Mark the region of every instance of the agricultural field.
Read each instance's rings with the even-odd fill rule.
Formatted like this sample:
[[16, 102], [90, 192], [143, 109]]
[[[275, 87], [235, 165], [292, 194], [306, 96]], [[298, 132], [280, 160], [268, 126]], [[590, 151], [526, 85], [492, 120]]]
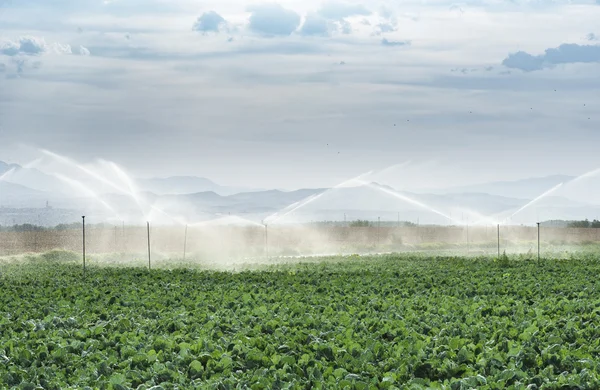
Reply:
[[91, 267], [84, 278], [76, 257], [42, 256], [0, 266], [0, 388], [35, 389], [89, 388], [94, 389], [447, 389], [600, 389], [600, 294], [596, 277], [600, 271], [599, 256], [579, 255], [570, 259], [537, 261], [524, 258], [473, 258], [388, 255], [375, 257], [322, 258], [308, 263], [271, 266], [245, 272], [216, 272], [187, 268], [146, 270], [138, 268]]

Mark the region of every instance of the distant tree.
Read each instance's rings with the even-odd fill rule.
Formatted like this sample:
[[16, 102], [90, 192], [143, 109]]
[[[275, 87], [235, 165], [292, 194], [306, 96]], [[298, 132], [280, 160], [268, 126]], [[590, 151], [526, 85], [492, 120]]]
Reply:
[[352, 227], [370, 227], [371, 225], [371, 223], [367, 220], [355, 220], [357, 221], [352, 221], [349, 226]]
[[81, 227], [81, 223], [72, 223], [70, 224], [60, 224], [55, 227], [56, 230], [61, 231], [73, 229], [78, 229]]
[[586, 219], [582, 221], [573, 221], [568, 224], [568, 227], [573, 228], [590, 228], [591, 225], [588, 219]]
[[600, 228], [600, 221], [599, 221], [595, 219], [594, 219], [591, 224], [591, 227], [594, 228]]

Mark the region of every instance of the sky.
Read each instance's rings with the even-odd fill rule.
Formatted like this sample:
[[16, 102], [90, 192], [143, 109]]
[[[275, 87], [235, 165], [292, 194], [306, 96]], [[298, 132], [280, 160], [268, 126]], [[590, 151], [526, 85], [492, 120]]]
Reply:
[[[203, 176], [225, 185], [287, 189], [330, 186], [365, 172], [411, 161], [424, 169], [410, 179], [422, 187], [445, 186], [555, 174], [577, 175], [599, 167], [600, 113], [600, 0], [473, 0], [462, 2], [439, 0], [328, 1], [150, 0], [0, 0], [0, 160], [24, 164], [39, 157], [41, 147], [85, 163], [99, 158], [114, 161], [138, 177], [181, 175]], [[392, 185], [395, 170], [386, 170]]]

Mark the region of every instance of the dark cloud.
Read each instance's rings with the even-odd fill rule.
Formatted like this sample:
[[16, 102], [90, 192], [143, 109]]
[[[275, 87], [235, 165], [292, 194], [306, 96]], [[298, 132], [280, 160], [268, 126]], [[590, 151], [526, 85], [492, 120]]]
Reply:
[[301, 19], [297, 13], [291, 10], [286, 9], [279, 5], [275, 4], [266, 4], [262, 5], [258, 5], [247, 8], [250, 13], [251, 12], [249, 27], [252, 30], [258, 33], [270, 36], [287, 36], [292, 34], [299, 27]]
[[397, 47], [406, 46], [410, 45], [410, 42], [408, 41], [391, 41], [385, 38], [383, 38], [381, 42], [382, 46]]
[[574, 63], [596, 63], [600, 62], [600, 45], [589, 45], [567, 44], [563, 44], [556, 48], [550, 48], [545, 50], [544, 54], [540, 55], [534, 55], [521, 51], [510, 54], [502, 63], [505, 67], [510, 68], [519, 69], [526, 72], [541, 70], [545, 68], [550, 68], [556, 65]]
[[318, 12], [322, 16], [328, 19], [335, 20], [340, 20], [348, 17], [355, 16], [368, 16], [372, 14], [365, 6], [357, 4], [350, 4], [338, 2], [329, 2], [324, 4]]
[[328, 20], [317, 14], [310, 14], [306, 16], [304, 23], [301, 28], [300, 31], [301, 34], [307, 36], [329, 36], [332, 29], [332, 27], [328, 21]]
[[590, 41], [596, 41], [600, 40], [600, 37], [598, 36], [594, 33], [589, 33], [588, 35], [587, 33], [586, 39]]
[[227, 21], [220, 15], [214, 11], [209, 11], [202, 14], [196, 21], [193, 26], [193, 30], [206, 33], [209, 32], [218, 32], [227, 25]]

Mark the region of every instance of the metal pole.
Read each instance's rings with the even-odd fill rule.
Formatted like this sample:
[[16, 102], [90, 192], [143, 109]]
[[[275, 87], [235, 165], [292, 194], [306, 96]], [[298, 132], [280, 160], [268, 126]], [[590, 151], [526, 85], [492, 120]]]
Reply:
[[471, 253], [470, 252], [469, 235], [469, 226], [467, 223], [466, 227], [466, 231], [467, 247], [467, 254]]
[[269, 252], [268, 235], [268, 226], [269, 225], [265, 224], [265, 248], [266, 258], [269, 259]]
[[148, 221], [147, 224], [147, 228], [148, 246], [148, 269], [151, 270], [151, 257], [150, 238], [150, 225]]
[[498, 224], [497, 227], [498, 247], [498, 260], [500, 257], [500, 224]]
[[537, 223], [538, 233], [538, 262], [540, 262], [540, 222]]
[[400, 212], [398, 212], [398, 223], [397, 227], [400, 227]]
[[378, 222], [377, 233], [377, 242], [378, 248], [379, 250], [380, 238], [380, 224], [381, 220], [379, 216], [378, 218]]
[[344, 215], [344, 227], [347, 227], [347, 217], [345, 212]]
[[188, 225], [186, 224], [185, 229], [184, 244], [183, 257], [184, 262], [186, 258], [186, 253], [187, 239]]
[[82, 245], [83, 251], [83, 275], [85, 279], [86, 273], [86, 244], [85, 225], [85, 216], [82, 216], [82, 227], [83, 247]]

